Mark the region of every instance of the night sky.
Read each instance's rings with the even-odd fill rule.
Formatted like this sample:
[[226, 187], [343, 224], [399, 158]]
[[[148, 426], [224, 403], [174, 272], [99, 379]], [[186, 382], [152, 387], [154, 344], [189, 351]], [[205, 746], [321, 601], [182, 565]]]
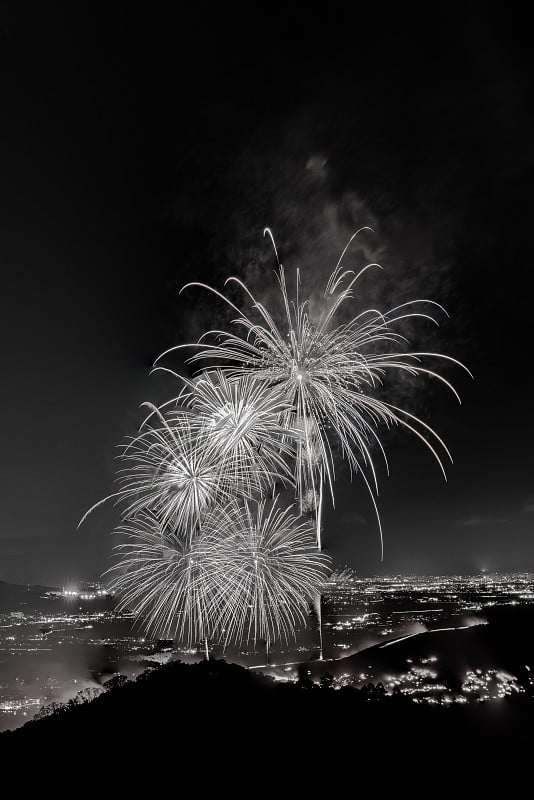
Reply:
[[177, 296], [182, 284], [194, 278], [221, 285], [228, 274], [238, 274], [267, 300], [274, 283], [272, 254], [261, 233], [266, 224], [273, 229], [286, 267], [300, 266], [311, 289], [323, 282], [352, 231], [365, 224], [374, 228], [349, 255], [348, 267], [377, 259], [385, 269], [365, 279], [358, 302], [388, 307], [415, 295], [444, 303], [451, 317], [436, 332], [423, 322], [409, 331], [416, 349], [440, 349], [468, 364], [476, 379], [447, 368], [462, 397], [462, 406], [432, 381], [391, 386], [392, 393], [436, 428], [454, 453], [446, 485], [427, 451], [398, 432], [386, 438], [391, 464], [389, 480], [382, 469], [381, 505], [386, 555], [381, 566], [377, 527], [365, 491], [339, 470], [336, 510], [326, 513], [325, 542], [336, 561], [364, 573], [534, 568], [534, 500], [532, 400], [532, 259], [534, 124], [532, 38], [526, 19], [490, 15], [482, 6], [423, 17], [343, 10], [329, 3], [318, 17], [306, 9], [242, 16], [210, 11], [135, 14], [126, 2], [100, 14], [90, 7], [55, 15], [46, 7], [32, 17], [17, 4], [4, 6], [0, 18], [0, 207], [2, 438], [0, 580], [61, 584], [70, 579], [95, 578], [108, 566], [116, 515], [111, 507], [94, 514], [78, 533], [75, 526], [88, 507], [113, 490], [116, 447], [142, 420], [141, 401], [163, 401], [174, 388], [165, 377], [147, 375], [156, 355], [171, 345], [197, 336], [205, 326], [224, 321], [220, 306], [198, 293]]

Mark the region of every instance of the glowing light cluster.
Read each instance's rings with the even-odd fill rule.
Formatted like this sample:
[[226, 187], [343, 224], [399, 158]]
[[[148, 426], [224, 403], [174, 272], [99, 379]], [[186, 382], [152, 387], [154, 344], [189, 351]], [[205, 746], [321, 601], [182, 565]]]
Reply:
[[462, 692], [472, 695], [478, 702], [484, 702], [491, 699], [501, 699], [516, 693], [520, 693], [525, 691], [515, 676], [502, 670], [492, 669], [467, 670], [462, 686]]

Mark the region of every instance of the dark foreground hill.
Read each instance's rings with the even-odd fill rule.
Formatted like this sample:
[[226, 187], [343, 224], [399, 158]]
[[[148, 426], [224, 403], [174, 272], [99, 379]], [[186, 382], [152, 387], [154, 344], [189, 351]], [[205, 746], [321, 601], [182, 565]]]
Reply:
[[285, 763], [295, 770], [319, 770], [335, 783], [338, 779], [360, 781], [362, 769], [375, 780], [394, 782], [404, 770], [438, 775], [436, 770], [478, 772], [482, 765], [485, 774], [504, 766], [519, 769], [530, 746], [534, 707], [534, 698], [524, 695], [518, 700], [509, 699], [473, 707], [433, 708], [420, 706], [403, 697], [386, 697], [377, 687], [332, 689], [327, 678], [320, 687], [303, 678], [294, 684], [282, 684], [222, 660], [188, 665], [178, 662], [146, 671], [135, 682], [116, 681], [92, 702], [72, 703], [19, 729], [0, 735], [0, 752], [4, 758], [20, 754], [29, 759], [39, 752], [80, 759], [105, 757], [107, 768], [122, 765], [132, 770], [156, 763], [172, 766], [178, 776], [203, 776], [210, 781], [230, 768], [247, 774], [257, 768], [268, 784]]
[[462, 681], [467, 670], [496, 668], [507, 671], [524, 680], [534, 671], [534, 606], [512, 606], [508, 605], [487, 609], [483, 620], [474, 618], [470, 628], [444, 628], [400, 637], [365, 649], [353, 655], [333, 661], [323, 662], [309, 662], [308, 667], [311, 677], [316, 681], [325, 670], [337, 677], [343, 674], [357, 676], [362, 673], [372, 674], [373, 683], [384, 679], [387, 675], [405, 671], [408, 663], [420, 663], [429, 658], [433, 659], [432, 667], [448, 685]]

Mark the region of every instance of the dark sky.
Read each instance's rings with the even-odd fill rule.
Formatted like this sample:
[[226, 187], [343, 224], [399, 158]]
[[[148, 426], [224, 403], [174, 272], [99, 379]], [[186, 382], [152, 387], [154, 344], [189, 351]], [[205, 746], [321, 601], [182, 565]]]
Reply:
[[286, 266], [301, 266], [311, 289], [321, 282], [353, 229], [370, 223], [376, 232], [352, 252], [352, 266], [372, 256], [385, 267], [362, 288], [361, 303], [387, 303], [425, 295], [445, 304], [451, 316], [435, 334], [424, 324], [410, 332], [418, 349], [437, 347], [467, 363], [476, 379], [448, 370], [464, 399], [461, 407], [432, 383], [392, 386], [392, 391], [439, 430], [455, 455], [447, 485], [423, 448], [396, 433], [388, 439], [392, 477], [382, 476], [381, 508], [385, 534], [385, 562], [380, 566], [377, 528], [363, 490], [340, 473], [336, 513], [327, 513], [325, 538], [335, 558], [362, 571], [438, 571], [534, 567], [534, 500], [532, 400], [532, 182], [534, 161], [533, 64], [527, 19], [494, 15], [474, 5], [454, 16], [445, 5], [433, 17], [361, 13], [328, 6], [318, 16], [305, 9], [240, 16], [214, 11], [134, 13], [126, 2], [104, 12], [73, 10], [62, 15], [44, 8], [34, 17], [18, 4], [4, 5], [0, 18], [0, 262], [2, 273], [2, 509], [0, 535], [0, 580], [57, 582], [98, 575], [107, 565], [115, 516], [111, 508], [95, 514], [78, 534], [75, 526], [88, 506], [112, 491], [115, 447], [141, 421], [140, 402], [165, 399], [171, 387], [162, 377], [147, 375], [153, 360], [166, 347], [196, 335], [217, 307], [198, 295], [178, 296], [179, 287], [192, 277], [220, 284], [230, 271], [248, 279], [257, 293], [268, 295], [273, 280], [269, 250], [260, 233], [266, 224], [273, 228]]

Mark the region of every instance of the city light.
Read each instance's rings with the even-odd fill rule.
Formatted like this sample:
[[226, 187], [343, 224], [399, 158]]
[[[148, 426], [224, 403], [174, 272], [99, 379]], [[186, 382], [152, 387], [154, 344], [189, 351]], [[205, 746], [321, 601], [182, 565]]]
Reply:
[[[478, 663], [474, 655], [461, 671], [455, 668], [447, 645], [447, 637], [463, 637], [472, 627], [488, 630], [486, 615], [498, 608], [513, 615], [534, 603], [533, 574], [489, 574], [469, 576], [398, 576], [363, 578], [343, 569], [329, 578], [324, 607], [324, 640], [326, 660], [320, 670], [336, 672], [333, 689], [383, 684], [386, 697], [398, 695], [419, 704], [448, 707], [502, 701], [534, 691], [533, 664], [523, 660], [515, 670], [497, 663]], [[81, 647], [98, 653], [103, 648], [130, 666], [165, 663], [175, 658], [195, 661], [203, 656], [203, 642], [194, 642], [189, 646], [144, 635], [131, 626], [134, 618], [129, 610], [120, 611], [103, 583], [78, 583], [57, 591], [35, 592], [35, 609], [30, 604], [0, 613], [0, 654], [16, 658], [17, 674], [13, 680], [0, 687], [0, 724], [11, 726], [30, 717], [40, 706], [61, 697], [74, 696], [85, 679], [83, 673], [54, 677], [48, 664], [66, 659], [66, 653]], [[315, 655], [313, 624], [305, 620], [298, 625], [295, 643], [273, 643], [271, 664], [266, 664], [264, 644], [259, 641], [216, 650], [214, 654], [294, 681], [300, 663], [312, 663]]]

